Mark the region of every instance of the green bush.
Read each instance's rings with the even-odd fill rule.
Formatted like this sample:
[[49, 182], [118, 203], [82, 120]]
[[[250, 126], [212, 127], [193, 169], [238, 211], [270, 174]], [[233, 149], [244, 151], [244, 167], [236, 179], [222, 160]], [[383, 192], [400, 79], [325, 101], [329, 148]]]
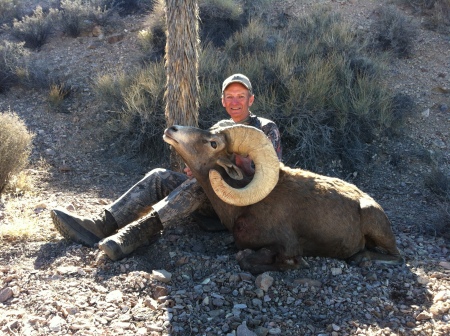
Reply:
[[19, 83], [22, 77], [26, 76], [27, 72], [26, 58], [28, 53], [24, 48], [24, 43], [15, 43], [6, 41], [2, 41], [0, 44], [0, 93]]
[[164, 57], [166, 41], [166, 24], [164, 8], [164, 1], [159, 0], [155, 2], [152, 13], [151, 11], [146, 24], [147, 28], [142, 30], [138, 34], [138, 43], [141, 49], [143, 55], [142, 59], [144, 63], [149, 62], [159, 62]]
[[219, 46], [223, 45], [228, 38], [236, 31], [240, 29], [243, 11], [241, 5], [232, 0], [200, 0], [198, 3], [199, 8], [200, 22], [200, 38], [203, 42], [207, 42], [211, 41], [214, 45]]
[[26, 166], [30, 154], [33, 136], [27, 129], [24, 123], [16, 113], [10, 111], [0, 112], [0, 195], [13, 175], [17, 174]]
[[0, 1], [0, 28], [3, 24], [8, 25], [12, 24], [12, 23], [14, 19], [18, 19], [21, 17], [22, 9], [22, 5], [20, 0], [4, 0]]
[[154, 3], [158, 0], [100, 0], [102, 7], [116, 11], [121, 15], [127, 15], [140, 12], [152, 10]]
[[379, 19], [373, 23], [373, 29], [375, 36], [376, 45], [383, 50], [390, 50], [399, 57], [405, 58], [411, 56], [413, 51], [414, 43], [418, 31], [417, 26], [393, 5], [381, 7], [379, 11]]
[[95, 1], [83, 0], [62, 0], [60, 4], [61, 25], [63, 32], [72, 37], [78, 37], [83, 31], [92, 29], [94, 24], [97, 22], [99, 17], [106, 15], [104, 8], [102, 9]]
[[52, 8], [48, 14], [43, 13], [42, 7], [38, 6], [33, 12], [32, 16], [26, 16], [19, 20], [15, 19], [13, 23], [12, 34], [17, 38], [25, 42], [25, 47], [33, 49], [40, 49], [41, 46], [44, 45], [52, 30], [52, 25], [56, 15], [57, 11]]
[[436, 168], [434, 168], [425, 178], [425, 184], [427, 188], [437, 195], [441, 197], [445, 200], [450, 201], [450, 177], [448, 176], [442, 171]]
[[450, 0], [399, 0], [400, 3], [405, 4], [413, 8], [415, 14], [420, 14], [422, 17], [422, 25], [428, 29], [434, 30], [447, 35], [450, 31]]
[[166, 125], [164, 114], [165, 71], [163, 62], [151, 64], [132, 73], [127, 74], [121, 73], [115, 76], [107, 75], [100, 76], [93, 85], [98, 96], [107, 103], [112, 117], [108, 124], [109, 131], [123, 153], [143, 156], [145, 160], [149, 160], [151, 152], [151, 159], [163, 159], [166, 148], [161, 140], [162, 132]]

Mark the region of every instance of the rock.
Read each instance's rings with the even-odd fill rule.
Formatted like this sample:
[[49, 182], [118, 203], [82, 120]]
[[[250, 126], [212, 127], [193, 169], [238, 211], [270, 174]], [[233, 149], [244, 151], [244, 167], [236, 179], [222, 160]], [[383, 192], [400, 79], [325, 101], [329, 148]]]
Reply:
[[49, 325], [49, 329], [53, 332], [57, 332], [61, 331], [62, 327], [66, 322], [63, 318], [57, 315], [50, 320]]
[[11, 298], [13, 296], [13, 292], [12, 288], [8, 287], [4, 288], [5, 289], [0, 290], [0, 302], [4, 302]]
[[426, 311], [423, 311], [417, 315], [416, 318], [417, 321], [420, 321], [432, 319], [432, 315], [431, 313]]
[[246, 321], [243, 321], [241, 325], [238, 326], [236, 332], [236, 336], [257, 336], [257, 334], [249, 329], [248, 328], [246, 324]]
[[113, 35], [112, 35], [108, 37], [107, 38], [107, 42], [111, 44], [117, 43], [118, 42], [124, 39], [125, 35], [123, 34], [115, 34]]
[[444, 291], [440, 291], [434, 296], [433, 300], [434, 302], [443, 301], [450, 301], [450, 290], [442, 290]]
[[165, 270], [153, 270], [152, 273], [153, 278], [162, 282], [167, 283], [171, 281], [172, 275], [171, 273]]
[[272, 277], [267, 273], [263, 273], [259, 275], [258, 275], [256, 279], [256, 286], [261, 289], [267, 292], [268, 290], [272, 285], [274, 281], [273, 277]]
[[450, 262], [442, 261], [444, 262], [440, 262], [439, 265], [440, 266], [448, 270], [450, 270]]
[[101, 27], [97, 25], [95, 26], [94, 27], [92, 31], [92, 35], [93, 37], [97, 37], [101, 38], [103, 35], [103, 31]]
[[105, 300], [106, 302], [111, 303], [115, 303], [122, 302], [123, 300], [123, 293], [119, 290], [114, 290], [106, 295]]
[[156, 286], [155, 291], [154, 289], [153, 297], [154, 299], [158, 299], [160, 297], [167, 296], [168, 294], [168, 289], [166, 287], [160, 286]]
[[311, 287], [316, 287], [318, 288], [322, 286], [322, 284], [320, 281], [308, 278], [300, 278], [300, 279], [293, 280], [295, 284], [299, 284], [303, 285], [305, 284]]
[[342, 270], [343, 269], [334, 267], [330, 269], [332, 270], [331, 271], [332, 275], [338, 275], [342, 274]]
[[450, 302], [446, 302], [441, 301], [434, 303], [430, 308], [430, 312], [433, 316], [437, 316], [445, 314], [450, 310]]
[[152, 310], [156, 310], [158, 307], [158, 303], [155, 299], [148, 297], [144, 300], [144, 305], [147, 307], [151, 308]]

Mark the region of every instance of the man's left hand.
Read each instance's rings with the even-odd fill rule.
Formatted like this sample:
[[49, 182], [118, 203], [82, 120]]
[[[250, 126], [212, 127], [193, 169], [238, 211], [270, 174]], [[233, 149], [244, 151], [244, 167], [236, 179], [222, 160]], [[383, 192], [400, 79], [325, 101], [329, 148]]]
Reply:
[[245, 175], [249, 176], [253, 176], [255, 172], [255, 171], [252, 165], [252, 160], [249, 155], [245, 157], [240, 155], [236, 155], [235, 158], [235, 162], [238, 167], [242, 169]]

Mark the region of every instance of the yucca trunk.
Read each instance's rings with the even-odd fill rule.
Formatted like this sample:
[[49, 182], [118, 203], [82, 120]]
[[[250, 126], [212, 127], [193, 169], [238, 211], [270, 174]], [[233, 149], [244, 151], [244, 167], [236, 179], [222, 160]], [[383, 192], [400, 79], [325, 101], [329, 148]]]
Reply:
[[[165, 97], [166, 104], [165, 115], [168, 127], [176, 124], [190, 126], [198, 126], [198, 113], [199, 105], [198, 96], [199, 92], [198, 71], [199, 41], [199, 10], [196, 0], [165, 0], [167, 31], [165, 62], [167, 79]], [[182, 160], [175, 151], [171, 151], [171, 166], [174, 171], [182, 171], [184, 165]]]

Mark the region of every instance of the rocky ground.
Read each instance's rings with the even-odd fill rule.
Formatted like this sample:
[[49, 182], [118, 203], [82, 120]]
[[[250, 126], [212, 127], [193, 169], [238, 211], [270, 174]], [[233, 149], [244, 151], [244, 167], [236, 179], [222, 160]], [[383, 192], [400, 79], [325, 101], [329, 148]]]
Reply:
[[[102, 126], [102, 118], [95, 105], [90, 84], [95, 75], [111, 67], [126, 67], [135, 47], [135, 33], [144, 22], [144, 17], [137, 16], [124, 23], [118, 39], [109, 40], [87, 35], [74, 39], [55, 35], [34, 57], [50, 69], [73, 81], [77, 89], [70, 98], [66, 113], [49, 113], [46, 99], [47, 91], [16, 88], [0, 96], [0, 111], [15, 110], [36, 135], [29, 174], [33, 179], [34, 189], [24, 194], [4, 195], [0, 202], [0, 227], [27, 220], [36, 228], [25, 239], [4, 235], [0, 237], [0, 334], [15, 335], [331, 335], [450, 335], [450, 247], [448, 205], [425, 187], [423, 178], [437, 160], [445, 167], [450, 163], [450, 99], [445, 90], [450, 86], [450, 42], [449, 37], [420, 29], [414, 58], [394, 61], [390, 66], [388, 79], [393, 87], [411, 95], [418, 101], [417, 113], [411, 115], [404, 138], [380, 140], [372, 165], [367, 172], [357, 172], [348, 178], [379, 201], [392, 221], [397, 240], [406, 260], [403, 266], [388, 267], [370, 263], [355, 267], [338, 260], [308, 257], [309, 269], [281, 273], [271, 272], [256, 277], [241, 271], [235, 259], [237, 251], [228, 232], [210, 233], [202, 231], [191, 218], [169, 224], [156, 242], [140, 249], [124, 260], [112, 262], [95, 248], [88, 248], [63, 240], [50, 223], [49, 209], [59, 206], [84, 214], [96, 213], [141, 178], [145, 171], [137, 164], [108, 157], [109, 152], [96, 129]], [[377, 1], [326, 1], [344, 14], [357, 29], [370, 29]]]

